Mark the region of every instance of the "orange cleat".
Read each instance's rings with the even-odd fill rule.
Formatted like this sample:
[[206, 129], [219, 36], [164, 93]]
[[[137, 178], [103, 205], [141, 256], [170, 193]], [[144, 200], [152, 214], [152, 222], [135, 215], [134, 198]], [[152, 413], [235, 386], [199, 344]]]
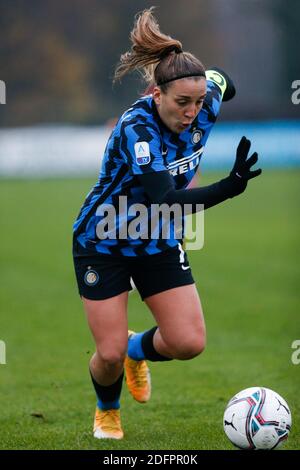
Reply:
[[[145, 360], [137, 361], [131, 358], [127, 355], [124, 363], [126, 379], [126, 383], [129, 391], [135, 400], [141, 403], [146, 403], [150, 399], [151, 393], [151, 380], [150, 373], [149, 369]], [[128, 337], [135, 334], [135, 332], [128, 330]]]
[[121, 427], [120, 410], [118, 409], [102, 410], [96, 407], [93, 432], [94, 432], [94, 437], [98, 439], [108, 438], [109, 439], [122, 439], [124, 435], [123, 431]]

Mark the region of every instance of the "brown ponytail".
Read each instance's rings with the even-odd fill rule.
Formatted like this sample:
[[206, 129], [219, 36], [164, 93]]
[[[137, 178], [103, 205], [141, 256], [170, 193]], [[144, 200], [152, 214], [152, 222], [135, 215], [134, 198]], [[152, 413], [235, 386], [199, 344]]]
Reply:
[[145, 80], [149, 83], [162, 84], [162, 90], [167, 88], [166, 83], [182, 76], [205, 76], [204, 68], [201, 62], [191, 54], [187, 52], [183, 52], [181, 42], [166, 35], [161, 33], [158, 22], [152, 14], [154, 7], [136, 15], [134, 27], [130, 35], [132, 45], [131, 50], [122, 55], [115, 71], [114, 82], [122, 77], [130, 71], [137, 70], [141, 72]]

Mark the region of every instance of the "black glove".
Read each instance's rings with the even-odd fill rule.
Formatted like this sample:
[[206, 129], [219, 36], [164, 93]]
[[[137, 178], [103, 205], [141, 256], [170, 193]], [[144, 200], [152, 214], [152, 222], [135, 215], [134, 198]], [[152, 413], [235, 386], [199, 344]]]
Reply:
[[250, 171], [251, 167], [257, 163], [258, 159], [258, 154], [255, 152], [247, 159], [251, 144], [250, 140], [243, 136], [237, 148], [236, 154], [236, 158], [235, 163], [231, 172], [230, 173], [230, 178], [233, 184], [233, 194], [229, 197], [233, 197], [243, 192], [246, 188], [249, 180], [258, 176], [262, 173], [261, 169]]

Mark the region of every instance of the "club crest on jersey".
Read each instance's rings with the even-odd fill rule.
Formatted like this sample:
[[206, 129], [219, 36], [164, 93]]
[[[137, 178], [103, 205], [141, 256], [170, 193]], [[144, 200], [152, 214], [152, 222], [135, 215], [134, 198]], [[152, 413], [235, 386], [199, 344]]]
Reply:
[[97, 272], [91, 269], [89, 269], [85, 274], [84, 278], [84, 282], [89, 286], [93, 286], [97, 284], [99, 280], [99, 276]]
[[191, 137], [192, 143], [195, 144], [196, 144], [201, 140], [202, 136], [202, 131], [197, 129], [193, 132], [193, 133]]
[[135, 143], [134, 148], [136, 159], [137, 164], [141, 166], [150, 163], [151, 159], [150, 154], [150, 150], [148, 142], [139, 142]]

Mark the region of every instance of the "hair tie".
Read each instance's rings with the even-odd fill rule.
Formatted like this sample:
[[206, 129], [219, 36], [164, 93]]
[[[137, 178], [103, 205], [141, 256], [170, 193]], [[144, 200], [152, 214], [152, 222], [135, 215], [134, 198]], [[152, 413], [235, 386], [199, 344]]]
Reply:
[[175, 53], [178, 54], [183, 52], [183, 50], [181, 46], [175, 46], [174, 49]]

